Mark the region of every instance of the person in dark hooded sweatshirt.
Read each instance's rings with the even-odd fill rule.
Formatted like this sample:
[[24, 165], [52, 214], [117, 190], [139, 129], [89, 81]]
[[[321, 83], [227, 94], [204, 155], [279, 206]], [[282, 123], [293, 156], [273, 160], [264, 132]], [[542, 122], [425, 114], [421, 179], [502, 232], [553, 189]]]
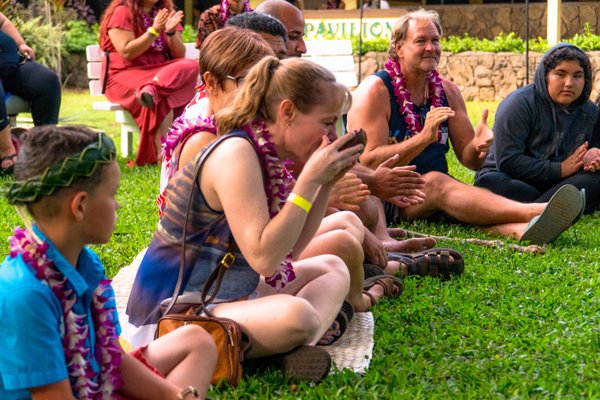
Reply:
[[595, 127], [599, 122], [599, 107], [589, 100], [592, 88], [592, 73], [590, 61], [586, 54], [574, 45], [560, 43], [545, 54], [535, 73], [534, 83], [519, 89], [509, 95], [499, 105], [495, 119], [494, 130], [495, 135], [494, 142], [481, 169], [477, 172], [475, 185], [486, 188], [500, 195], [522, 202], [545, 202], [563, 185], [571, 184], [581, 190], [586, 199], [585, 213], [591, 213], [597, 209], [600, 196], [600, 133]]

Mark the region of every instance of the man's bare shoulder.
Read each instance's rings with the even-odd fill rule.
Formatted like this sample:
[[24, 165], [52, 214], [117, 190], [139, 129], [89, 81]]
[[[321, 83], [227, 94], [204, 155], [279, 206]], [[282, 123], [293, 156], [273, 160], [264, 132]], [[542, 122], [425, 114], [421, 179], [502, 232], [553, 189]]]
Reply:
[[354, 90], [352, 94], [354, 100], [361, 102], [366, 102], [364, 101], [373, 102], [381, 102], [389, 100], [388, 93], [387, 89], [384, 83], [381, 79], [374, 75], [370, 75], [362, 81], [358, 87]]
[[458, 86], [453, 82], [447, 79], [442, 77], [442, 83], [443, 87], [448, 103], [451, 108], [455, 108], [456, 106], [460, 106], [465, 104], [462, 94]]

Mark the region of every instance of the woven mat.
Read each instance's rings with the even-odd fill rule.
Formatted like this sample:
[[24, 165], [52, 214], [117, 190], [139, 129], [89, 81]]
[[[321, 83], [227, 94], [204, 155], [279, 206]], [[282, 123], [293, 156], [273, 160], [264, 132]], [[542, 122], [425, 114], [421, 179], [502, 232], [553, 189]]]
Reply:
[[374, 344], [373, 334], [374, 330], [374, 320], [371, 312], [356, 312], [345, 333], [338, 341], [331, 345], [321, 347], [329, 353], [338, 369], [350, 369], [357, 373], [365, 373], [372, 357], [372, 352]]
[[115, 294], [117, 309], [119, 315], [124, 314], [130, 292], [138, 269], [142, 259], [144, 256], [147, 248], [144, 248], [136, 257], [131, 264], [120, 269], [115, 277], [113, 277], [112, 284]]
[[[372, 352], [374, 344], [373, 336], [374, 328], [374, 321], [372, 313], [368, 312], [356, 313], [343, 336], [335, 343], [329, 346], [322, 346], [331, 356], [335, 364], [339, 370], [350, 369], [358, 373], [364, 373], [368, 367], [372, 356]], [[123, 267], [113, 279], [112, 284], [115, 291], [118, 314], [123, 314], [125, 309], [130, 291], [138, 268], [145, 253], [146, 249], [143, 249], [136, 257], [130, 266]]]

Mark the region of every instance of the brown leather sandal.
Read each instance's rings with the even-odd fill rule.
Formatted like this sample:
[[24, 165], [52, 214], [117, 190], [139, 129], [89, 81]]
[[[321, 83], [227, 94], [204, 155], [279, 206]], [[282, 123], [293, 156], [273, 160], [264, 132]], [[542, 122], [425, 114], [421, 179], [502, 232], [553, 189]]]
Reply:
[[433, 248], [431, 249], [411, 254], [388, 252], [388, 258], [393, 261], [398, 261], [407, 265], [407, 275], [411, 275], [441, 277], [448, 280], [452, 274], [459, 275], [464, 272], [464, 260], [462, 256], [458, 251], [448, 248]]
[[404, 289], [403, 283], [401, 279], [395, 276], [389, 275], [381, 275], [365, 279], [363, 289], [364, 287], [364, 293], [366, 293], [372, 301], [372, 306], [374, 304], [373, 300], [375, 300], [374, 296], [367, 291], [377, 284], [383, 288], [384, 296], [394, 298], [399, 296], [403, 293]]

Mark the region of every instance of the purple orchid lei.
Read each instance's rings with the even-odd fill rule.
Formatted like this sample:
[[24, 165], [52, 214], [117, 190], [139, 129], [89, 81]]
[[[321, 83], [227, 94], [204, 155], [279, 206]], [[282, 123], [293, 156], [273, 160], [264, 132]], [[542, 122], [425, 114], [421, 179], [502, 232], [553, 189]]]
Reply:
[[46, 282], [61, 304], [65, 329], [62, 339], [62, 343], [67, 363], [68, 374], [75, 382], [72, 386], [72, 390], [76, 398], [97, 400], [104, 399], [117, 399], [121, 398], [114, 392], [122, 385], [120, 370], [122, 355], [121, 350], [115, 343], [118, 338], [112, 319], [113, 309], [105, 307], [110, 298], [103, 296], [110, 284], [110, 280], [102, 279], [93, 294], [92, 307], [92, 317], [94, 322], [96, 339], [95, 356], [100, 366], [100, 373], [95, 373], [88, 359], [90, 355], [90, 349], [84, 345], [89, 339], [89, 326], [85, 324], [86, 315], [78, 315], [72, 310], [77, 298], [73, 290], [68, 287], [66, 279], [63, 274], [56, 270], [52, 261], [48, 258], [46, 253], [49, 247], [47, 243], [39, 243], [28, 230], [17, 228], [13, 236], [9, 238], [10, 246], [10, 257], [16, 257], [19, 253], [25, 262], [33, 268], [36, 278]]
[[[220, 19], [221, 21], [223, 27], [231, 16], [229, 10], [229, 0], [221, 0], [220, 7]], [[252, 10], [249, 0], [244, 0], [244, 12], [251, 12]]]
[[[264, 187], [267, 197], [270, 219], [278, 214], [283, 207], [290, 192], [293, 178], [286, 168], [292, 161], [286, 160], [281, 163], [274, 144], [270, 139], [272, 135], [266, 128], [265, 122], [260, 119], [256, 119], [243, 127], [243, 130], [247, 132], [255, 144], [263, 172], [264, 180]], [[265, 278], [265, 282], [278, 290], [281, 289], [296, 278], [291, 260], [292, 260], [292, 253], [290, 252], [281, 263], [278, 270], [271, 276]]]
[[[158, 9], [155, 5], [148, 13], [142, 13], [143, 20], [144, 26], [146, 29], [152, 26], [155, 18], [158, 11]], [[166, 43], [164, 38], [162, 34], [161, 34], [152, 42], [151, 46], [155, 51], [160, 52], [164, 51]]]
[[[162, 154], [169, 166], [175, 149], [191, 135], [201, 132], [208, 132], [216, 134], [217, 130], [214, 121], [214, 115], [204, 119], [200, 114], [194, 120], [183, 118], [186, 116], [182, 115], [173, 121], [173, 123], [165, 138], [162, 139]], [[172, 175], [172, 174], [169, 175], [169, 179]]]
[[[385, 65], [385, 68], [391, 77], [397, 104], [399, 105], [399, 112], [403, 115], [411, 136], [418, 134], [423, 128], [420, 120], [420, 116], [415, 110], [414, 104], [410, 99], [410, 94], [406, 88], [406, 82], [401, 70], [398, 60], [390, 58]], [[441, 79], [437, 71], [433, 70], [427, 77], [429, 88], [431, 106], [437, 108], [443, 105], [442, 100], [444, 93]], [[438, 128], [437, 140], [439, 141], [441, 137], [441, 124]]]

